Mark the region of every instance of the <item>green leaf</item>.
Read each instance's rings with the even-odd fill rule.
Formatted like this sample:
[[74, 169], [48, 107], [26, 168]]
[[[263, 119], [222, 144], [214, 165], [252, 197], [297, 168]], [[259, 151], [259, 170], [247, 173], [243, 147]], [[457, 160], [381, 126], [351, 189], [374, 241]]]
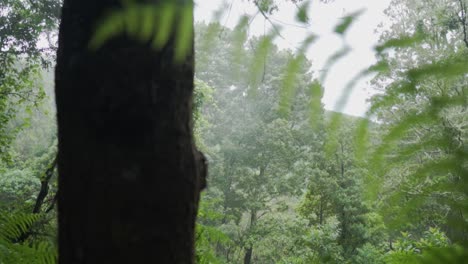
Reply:
[[253, 96], [257, 93], [257, 88], [260, 84], [262, 80], [263, 76], [264, 66], [266, 62], [267, 56], [270, 51], [272, 47], [273, 40], [276, 35], [277, 34], [273, 31], [268, 34], [261, 37], [256, 47], [254, 47], [255, 51], [255, 55], [251, 64], [250, 68], [249, 89], [248, 91], [249, 95]]
[[137, 5], [131, 5], [125, 9], [123, 15], [124, 17], [125, 31], [128, 35], [133, 37], [137, 35], [140, 29], [139, 23], [140, 19], [142, 16], [144, 8], [141, 7]]
[[311, 93], [310, 100], [310, 123], [312, 128], [314, 129], [318, 128], [319, 120], [322, 115], [323, 110], [321, 101], [324, 93], [323, 88], [319, 82], [315, 80], [310, 86], [310, 95]]
[[102, 46], [105, 42], [114, 37], [124, 32], [124, 13], [118, 10], [114, 10], [109, 12], [111, 13], [103, 19], [98, 25], [96, 30], [91, 39], [89, 43], [89, 48], [92, 50], [96, 50]]
[[157, 13], [154, 7], [147, 7], [149, 8], [144, 8], [141, 13], [141, 27], [139, 30], [139, 36], [141, 40], [141, 41], [145, 42], [151, 39], [156, 29], [158, 18]]
[[297, 86], [296, 83], [297, 75], [301, 67], [305, 60], [305, 56], [301, 54], [297, 54], [294, 58], [290, 60], [285, 70], [285, 75], [283, 79], [281, 88], [280, 92], [279, 111], [283, 116], [287, 116], [289, 113], [290, 107], [294, 97]]
[[409, 47], [424, 40], [424, 35], [420, 34], [415, 34], [411, 36], [404, 36], [397, 38], [393, 38], [388, 40], [382, 44], [375, 47], [376, 52], [381, 53], [386, 50], [393, 48], [398, 48]]
[[176, 41], [175, 60], [177, 62], [182, 62], [186, 56], [190, 54], [193, 48], [193, 44], [192, 40], [193, 36], [193, 5], [187, 3], [182, 9], [180, 16], [180, 21], [176, 37]]
[[362, 14], [364, 10], [359, 10], [357, 11], [352, 13], [342, 18], [342, 22], [337, 25], [334, 30], [334, 32], [339, 34], [342, 35], [346, 32], [355, 20]]
[[356, 129], [355, 135], [355, 139], [356, 159], [360, 161], [362, 161], [365, 157], [366, 152], [367, 150], [369, 139], [369, 121], [368, 117], [366, 117], [361, 120], [360, 120]]
[[340, 50], [336, 51], [333, 55], [329, 57], [325, 63], [323, 68], [324, 70], [320, 77], [320, 81], [323, 82], [325, 81], [326, 77], [328, 74], [330, 68], [337, 62], [348, 54], [351, 50], [352, 49], [348, 46], [343, 46]]
[[299, 22], [306, 23], [310, 20], [309, 19], [307, 13], [308, 10], [310, 5], [310, 1], [306, 1], [300, 5], [296, 14], [296, 18]]
[[[159, 18], [156, 30], [156, 33], [153, 39], [153, 44], [152, 42], [153, 47], [157, 49], [161, 49], [165, 45], [169, 39], [169, 37], [172, 32], [172, 28], [176, 11], [176, 5], [167, 3], [159, 7], [159, 11], [157, 11]], [[157, 6], [152, 10], [156, 10]]]

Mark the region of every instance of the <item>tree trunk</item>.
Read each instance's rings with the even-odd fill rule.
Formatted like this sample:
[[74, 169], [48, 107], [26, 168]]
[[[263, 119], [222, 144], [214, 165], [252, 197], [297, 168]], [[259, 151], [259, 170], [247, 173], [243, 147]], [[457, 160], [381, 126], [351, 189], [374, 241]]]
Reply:
[[246, 250], [244, 258], [244, 264], [250, 264], [251, 262], [252, 255], [253, 251], [253, 247], [251, 246], [249, 246]]
[[322, 225], [323, 223], [323, 210], [324, 212], [323, 203], [323, 199], [325, 198], [321, 197], [320, 198], [319, 214], [319, 225]]
[[41, 187], [38, 195], [36, 199], [35, 205], [32, 212], [33, 214], [37, 214], [40, 213], [43, 203], [49, 192], [49, 182], [53, 175], [57, 162], [57, 157], [55, 156], [53, 161], [51, 163], [47, 168], [44, 174], [41, 178], [40, 180], [41, 184]]
[[123, 34], [108, 41], [95, 52], [89, 50], [88, 45], [96, 25], [110, 10], [121, 8], [121, 0], [65, 0], [62, 10], [56, 71], [56, 94], [59, 144], [58, 162], [59, 180], [58, 208], [59, 218], [59, 263], [114, 263], [193, 263], [194, 245], [194, 228], [200, 190], [203, 185], [205, 167], [202, 156], [195, 148], [192, 135], [193, 41], [192, 37], [192, 51], [183, 63], [174, 63], [174, 31], [170, 40], [162, 49], [156, 50], [140, 41], [134, 41]]
[[[251, 262], [253, 251], [253, 245], [251, 244], [246, 248], [244, 258], [244, 264], [250, 264]], [[251, 211], [250, 220], [250, 225], [249, 229], [253, 229], [255, 227], [257, 218], [257, 214], [256, 210], [252, 209]]]

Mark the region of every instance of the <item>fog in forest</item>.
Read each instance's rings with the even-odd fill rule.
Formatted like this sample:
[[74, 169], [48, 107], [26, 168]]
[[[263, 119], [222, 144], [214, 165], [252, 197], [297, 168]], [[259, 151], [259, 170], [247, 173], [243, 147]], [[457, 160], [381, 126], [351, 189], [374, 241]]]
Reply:
[[[464, 263], [468, 252], [467, 193], [468, 189], [468, 87], [468, 25], [466, 0], [391, 0], [367, 4], [362, 1], [285, 1], [256, 0], [218, 3], [211, 1], [196, 3], [193, 35], [195, 57], [194, 88], [192, 100], [193, 136], [197, 149], [202, 152], [208, 166], [207, 186], [201, 193], [195, 229], [195, 263]], [[21, 263], [57, 263], [57, 193], [58, 189], [57, 152], [58, 145], [54, 78], [61, 0], [47, 0], [37, 5], [21, 0], [7, 0], [0, 3], [0, 264]], [[88, 96], [90, 108], [98, 99]], [[129, 25], [125, 34], [134, 37]]]

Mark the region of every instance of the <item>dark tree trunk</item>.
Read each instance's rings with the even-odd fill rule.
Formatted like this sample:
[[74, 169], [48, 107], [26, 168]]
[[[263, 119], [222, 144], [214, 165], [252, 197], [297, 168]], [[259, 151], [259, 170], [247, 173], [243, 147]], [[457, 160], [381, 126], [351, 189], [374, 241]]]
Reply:
[[322, 225], [323, 223], [323, 210], [324, 212], [323, 203], [323, 199], [325, 198], [321, 197], [320, 199], [319, 214], [319, 224]]
[[[41, 185], [40, 190], [36, 199], [36, 201], [32, 211], [33, 214], [37, 214], [41, 213], [41, 210], [44, 203], [45, 199], [49, 193], [49, 182], [53, 175], [53, 173], [56, 167], [57, 161], [57, 157], [55, 157], [53, 161], [49, 165], [43, 175], [41, 176], [40, 181]], [[14, 243], [18, 243], [26, 241], [32, 234], [32, 227], [28, 227], [30, 228], [25, 232], [21, 234], [18, 238], [11, 241]], [[51, 207], [56, 202], [52, 199], [51, 203], [45, 211], [47, 213], [49, 212]]]
[[114, 263], [193, 263], [194, 245], [194, 228], [200, 190], [203, 184], [204, 165], [202, 155], [195, 149], [192, 134], [193, 45], [191, 53], [183, 63], [176, 64], [173, 59], [174, 47], [173, 37], [161, 50], [154, 50], [150, 46], [122, 35], [107, 42], [95, 52], [90, 51], [87, 46], [98, 21], [112, 9], [121, 8], [119, 0], [64, 0], [59, 36], [56, 72], [56, 92], [59, 146], [58, 160], [59, 182], [58, 206], [59, 220], [59, 263]]
[[49, 182], [53, 175], [53, 173], [55, 169], [57, 161], [57, 157], [55, 157], [53, 161], [51, 163], [47, 168], [44, 174], [41, 178], [40, 183], [41, 181], [41, 186], [40, 191], [36, 199], [35, 205], [32, 212], [33, 214], [37, 214], [40, 213], [43, 203], [49, 192]]
[[246, 250], [244, 257], [244, 264], [250, 264], [251, 262], [253, 250], [253, 247], [251, 246], [249, 246]]
[[[245, 250], [244, 260], [244, 264], [250, 264], [252, 259], [253, 250], [253, 246], [251, 243]], [[255, 228], [257, 217], [257, 211], [253, 209], [251, 210], [250, 221], [250, 225], [249, 229], [251, 229]]]

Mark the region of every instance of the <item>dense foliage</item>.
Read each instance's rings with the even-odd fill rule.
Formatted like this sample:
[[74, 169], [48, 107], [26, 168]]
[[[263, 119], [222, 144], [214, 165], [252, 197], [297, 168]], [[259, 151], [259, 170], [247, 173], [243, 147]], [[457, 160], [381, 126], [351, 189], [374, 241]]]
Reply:
[[[373, 73], [372, 86], [378, 92], [372, 99], [372, 106], [366, 117], [353, 117], [324, 110], [320, 102], [324, 88], [311, 70], [311, 63], [303, 53], [307, 46], [298, 51], [280, 50], [271, 42], [277, 32], [258, 37], [248, 37], [248, 22], [243, 19], [235, 29], [225, 28], [219, 24], [196, 24], [195, 37], [197, 59], [194, 104], [195, 133], [198, 145], [209, 161], [208, 186], [200, 205], [196, 238], [198, 263], [460, 263], [468, 256], [467, 192], [468, 82], [468, 28], [466, 0], [433, 0], [427, 1], [393, 0], [386, 12], [391, 24], [378, 30], [383, 44], [375, 48], [380, 61], [366, 73]], [[55, 162], [56, 148], [52, 77], [46, 66], [51, 62], [60, 1], [50, 0], [35, 4], [31, 1], [9, 0], [0, 3], [0, 164], [0, 263], [54, 263], [56, 226], [54, 203], [56, 190]], [[275, 11], [274, 1], [253, 1], [266, 16]], [[336, 33], [342, 35], [355, 18], [352, 14], [336, 27]], [[341, 57], [339, 51], [329, 64]]]

